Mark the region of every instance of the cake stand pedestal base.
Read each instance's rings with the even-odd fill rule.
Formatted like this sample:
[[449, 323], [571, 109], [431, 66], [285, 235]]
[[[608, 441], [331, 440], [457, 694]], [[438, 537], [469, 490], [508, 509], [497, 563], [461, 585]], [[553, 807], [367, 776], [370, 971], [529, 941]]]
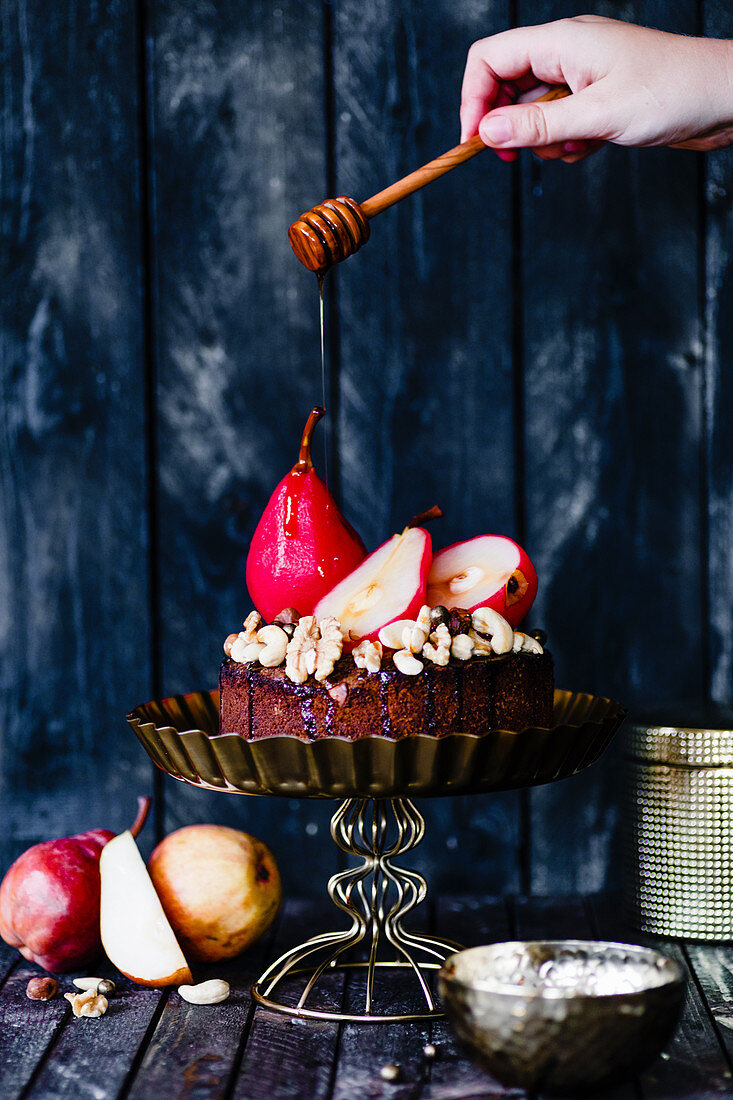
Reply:
[[[402, 921], [427, 896], [427, 883], [420, 873], [393, 865], [393, 860], [416, 847], [424, 836], [426, 822], [412, 801], [405, 798], [346, 798], [331, 819], [331, 834], [336, 844], [348, 855], [358, 857], [362, 863], [332, 876], [327, 889], [332, 902], [348, 916], [352, 925], [344, 931], [320, 933], [285, 953], [265, 971], [253, 987], [254, 998], [266, 1008], [298, 1017], [369, 1023], [415, 1020], [441, 1016], [428, 979], [461, 945], [405, 929]], [[340, 969], [360, 969], [366, 971], [363, 1011], [357, 1014], [323, 1009], [314, 1005], [321, 976]], [[390, 1013], [374, 1006], [374, 980], [377, 969], [397, 969], [411, 972], [426, 1006], [423, 1011]], [[285, 1003], [278, 998], [283, 987], [297, 977], [303, 985], [297, 1004]], [[367, 957], [358, 961], [347, 960], [347, 953], [361, 945]], [[379, 958], [382, 948], [390, 951], [392, 957], [386, 960]]]

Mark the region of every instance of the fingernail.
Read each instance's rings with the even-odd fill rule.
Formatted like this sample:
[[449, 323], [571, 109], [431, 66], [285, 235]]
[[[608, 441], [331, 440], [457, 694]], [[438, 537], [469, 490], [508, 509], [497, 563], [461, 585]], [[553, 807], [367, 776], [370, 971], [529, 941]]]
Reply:
[[501, 145], [512, 139], [512, 128], [508, 118], [501, 116], [493, 117], [489, 116], [482, 124], [481, 129], [481, 136], [488, 143], [494, 145]]
[[572, 154], [585, 151], [586, 145], [586, 141], [568, 141], [563, 144], [563, 152], [566, 154]]

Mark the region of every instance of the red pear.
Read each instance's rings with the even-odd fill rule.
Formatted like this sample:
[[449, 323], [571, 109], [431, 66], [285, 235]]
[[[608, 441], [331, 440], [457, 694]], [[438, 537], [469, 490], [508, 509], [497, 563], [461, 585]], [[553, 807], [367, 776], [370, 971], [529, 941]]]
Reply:
[[[101, 953], [100, 924], [100, 878], [99, 863], [102, 850], [115, 834], [106, 829], [96, 829], [78, 835], [39, 843], [28, 849], [9, 868], [0, 886], [0, 934], [7, 943], [17, 948], [23, 956], [49, 971], [62, 972], [84, 967]], [[149, 809], [150, 799], [140, 799], [138, 816], [131, 830], [136, 835], [142, 829]]]
[[514, 541], [504, 536], [484, 535], [448, 547], [436, 554], [433, 560], [428, 581], [427, 600], [432, 606], [456, 607], [473, 611], [482, 606], [493, 608], [515, 628], [529, 610], [536, 596], [538, 584], [537, 574], [526, 552]]
[[302, 615], [312, 614], [317, 602], [364, 559], [366, 551], [363, 542], [339, 510], [328, 488], [315, 471], [311, 456], [312, 434], [316, 424], [325, 414], [324, 408], [316, 407], [310, 413], [302, 436], [299, 460], [274, 491], [257, 526], [252, 539], [246, 565], [246, 581], [251, 599], [265, 621], [271, 621], [283, 608], [294, 607]]

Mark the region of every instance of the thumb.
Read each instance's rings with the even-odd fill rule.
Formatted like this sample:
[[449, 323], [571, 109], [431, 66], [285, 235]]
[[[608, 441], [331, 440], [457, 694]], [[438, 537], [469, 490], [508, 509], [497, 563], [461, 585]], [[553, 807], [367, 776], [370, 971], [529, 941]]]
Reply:
[[574, 140], [606, 138], [609, 129], [608, 106], [604, 104], [604, 97], [592, 86], [564, 98], [542, 103], [538, 102], [514, 105], [497, 109], [484, 116], [479, 125], [479, 133], [485, 144], [495, 148], [535, 148]]

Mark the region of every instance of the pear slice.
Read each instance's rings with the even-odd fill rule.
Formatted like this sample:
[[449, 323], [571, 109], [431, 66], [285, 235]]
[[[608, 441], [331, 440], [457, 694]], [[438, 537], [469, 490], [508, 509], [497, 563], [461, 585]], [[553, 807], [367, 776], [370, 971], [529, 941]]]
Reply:
[[156, 987], [192, 983], [193, 979], [187, 962], [167, 918], [133, 837], [128, 830], [109, 841], [102, 851], [100, 860], [101, 890], [100, 924], [102, 944], [109, 959], [120, 971], [137, 984]]

